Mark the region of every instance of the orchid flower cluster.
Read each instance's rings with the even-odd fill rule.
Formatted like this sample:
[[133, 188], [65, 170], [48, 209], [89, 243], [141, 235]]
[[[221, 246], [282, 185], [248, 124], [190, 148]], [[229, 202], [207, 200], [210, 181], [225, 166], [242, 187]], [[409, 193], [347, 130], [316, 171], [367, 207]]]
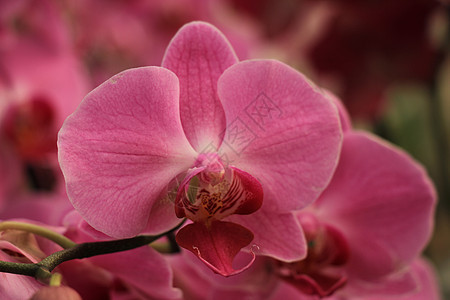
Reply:
[[440, 299], [432, 267], [421, 255], [432, 234], [436, 195], [426, 171], [405, 152], [369, 133], [354, 129], [345, 108], [333, 94], [316, 86], [296, 70], [278, 61], [264, 59], [240, 61], [224, 35], [216, 28], [206, 22], [191, 22], [182, 27], [169, 44], [161, 65], [129, 69], [114, 76], [90, 92], [63, 124], [58, 135], [58, 162], [63, 174], [68, 199], [58, 212], [51, 224], [23, 219], [5, 220], [0, 225], [0, 260], [10, 262], [1, 269], [22, 267], [32, 273], [18, 272], [0, 273], [0, 294], [2, 299], [352, 299]]

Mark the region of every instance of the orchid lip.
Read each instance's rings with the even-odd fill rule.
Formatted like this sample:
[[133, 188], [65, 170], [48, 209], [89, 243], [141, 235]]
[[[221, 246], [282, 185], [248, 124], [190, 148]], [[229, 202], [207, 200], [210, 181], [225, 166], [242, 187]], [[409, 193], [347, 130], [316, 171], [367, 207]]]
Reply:
[[217, 156], [207, 155], [202, 155], [198, 160], [198, 167], [191, 169], [179, 186], [177, 196], [175, 200], [175, 210], [178, 217], [187, 217], [195, 222], [204, 222], [208, 223], [214, 220], [220, 220], [232, 214], [247, 214], [256, 211], [262, 205], [262, 188], [258, 181], [246, 173], [233, 167], [225, 167]]
[[226, 277], [236, 275], [248, 269], [254, 262], [256, 258], [256, 256], [252, 249], [250, 252], [252, 256], [252, 257], [248, 263], [243, 267], [239, 269], [234, 270], [231, 272], [225, 272], [221, 270], [212, 264], [202, 257], [201, 253], [198, 247], [194, 246], [193, 245], [193, 250], [196, 251], [196, 254], [198, 258], [216, 273]]
[[180, 229], [176, 236], [176, 241], [180, 246], [196, 255], [200, 260], [214, 272], [226, 277], [238, 274], [249, 268], [253, 263], [256, 257], [252, 247], [251, 252], [252, 257], [246, 265], [238, 269], [234, 269], [233, 264], [234, 259], [244, 246], [249, 245], [254, 238], [253, 232], [238, 224], [230, 222], [213, 220], [209, 223], [201, 222], [195, 222], [187, 225]]

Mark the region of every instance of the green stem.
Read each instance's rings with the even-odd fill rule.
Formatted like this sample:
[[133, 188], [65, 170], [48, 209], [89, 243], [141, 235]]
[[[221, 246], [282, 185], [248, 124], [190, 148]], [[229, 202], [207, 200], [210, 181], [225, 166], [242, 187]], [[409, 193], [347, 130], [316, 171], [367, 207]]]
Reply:
[[66, 237], [51, 230], [44, 227], [28, 223], [17, 222], [13, 221], [6, 221], [0, 223], [0, 231], [9, 230], [7, 229], [19, 230], [29, 232], [41, 236], [54, 242], [60, 246], [65, 249], [74, 247], [77, 244], [72, 241]]
[[158, 241], [156, 241], [150, 244], [151, 247], [160, 253], [169, 254], [178, 253], [180, 252], [180, 248], [175, 239], [175, 235], [173, 231], [166, 236], [167, 237], [167, 241], [162, 242]]
[[131, 238], [119, 240], [96, 242], [77, 244], [75, 246], [53, 253], [38, 263], [32, 264], [20, 263], [16, 263], [0, 261], [0, 272], [5, 272], [9, 273], [25, 275], [33, 277], [45, 283], [49, 283], [52, 276], [51, 272], [60, 264], [66, 261], [76, 259], [81, 259], [99, 255], [107, 254], [134, 249], [148, 244], [180, 228], [185, 221], [185, 219], [177, 225], [177, 226], [166, 232], [156, 236], [142, 235]]

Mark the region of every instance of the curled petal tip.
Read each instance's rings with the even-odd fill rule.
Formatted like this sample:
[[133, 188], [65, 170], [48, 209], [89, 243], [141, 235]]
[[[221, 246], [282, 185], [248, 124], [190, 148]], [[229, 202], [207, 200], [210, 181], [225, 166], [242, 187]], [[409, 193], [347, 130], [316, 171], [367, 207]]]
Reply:
[[184, 227], [176, 234], [176, 240], [180, 246], [190, 251], [209, 267], [216, 273], [226, 277], [238, 274], [249, 268], [253, 263], [256, 257], [252, 250], [252, 257], [249, 263], [245, 266], [239, 269], [234, 269], [232, 266], [233, 260], [243, 247], [247, 246], [253, 239], [253, 233], [244, 227], [235, 223], [219, 221], [213, 221], [209, 224], [195, 222]]

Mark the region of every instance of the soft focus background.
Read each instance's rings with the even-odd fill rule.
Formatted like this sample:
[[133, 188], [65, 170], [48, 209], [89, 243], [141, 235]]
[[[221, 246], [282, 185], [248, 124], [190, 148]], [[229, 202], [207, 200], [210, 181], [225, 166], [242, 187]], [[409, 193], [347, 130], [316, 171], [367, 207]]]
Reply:
[[450, 2], [433, 0], [260, 0], [256, 1], [224, 0], [0, 0], [0, 219], [19, 217], [44, 220], [51, 224], [58, 222], [52, 214], [53, 208], [67, 209], [64, 187], [56, 156], [56, 134], [64, 119], [70, 114], [89, 91], [113, 75], [127, 68], [149, 65], [160, 65], [165, 49], [171, 38], [182, 25], [192, 20], [203, 20], [214, 24], [228, 37], [240, 59], [259, 58], [274, 58], [285, 62], [306, 74], [315, 82], [337, 94], [344, 102], [354, 121], [355, 127], [369, 130], [403, 148], [424, 165], [435, 183], [439, 197], [435, 233], [425, 253], [438, 270], [444, 295], [450, 297], [450, 54]]

